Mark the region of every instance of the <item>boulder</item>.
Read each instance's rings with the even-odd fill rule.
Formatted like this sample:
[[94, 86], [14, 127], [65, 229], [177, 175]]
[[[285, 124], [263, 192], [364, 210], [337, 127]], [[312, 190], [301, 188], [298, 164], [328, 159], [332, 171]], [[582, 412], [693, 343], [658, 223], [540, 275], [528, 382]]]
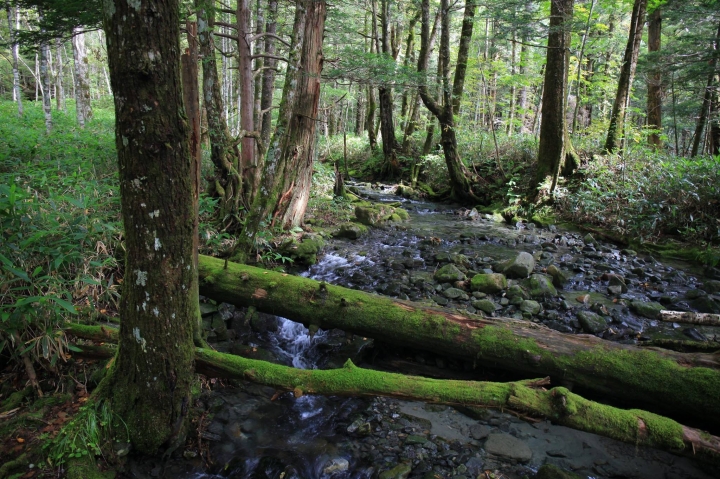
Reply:
[[462, 281], [466, 279], [466, 275], [454, 264], [447, 264], [436, 271], [433, 276], [435, 280], [440, 283], [454, 283], [457, 281]]
[[520, 252], [515, 259], [514, 259], [504, 268], [503, 272], [507, 278], [527, 278], [532, 272], [535, 266], [535, 261], [532, 255], [526, 252]]
[[557, 296], [557, 291], [553, 285], [552, 280], [549, 276], [542, 274], [533, 274], [525, 281], [525, 285], [529, 293], [532, 298], [539, 298]]
[[637, 314], [644, 317], [651, 319], [658, 319], [661, 310], [665, 309], [660, 303], [654, 302], [646, 302], [635, 300], [630, 303], [630, 309]]
[[497, 309], [497, 305], [493, 301], [486, 299], [477, 300], [472, 302], [472, 306], [476, 309], [484, 312], [487, 314], [491, 314]]
[[507, 288], [507, 279], [503, 274], [495, 273], [489, 274], [476, 274], [471, 280], [471, 291], [478, 291], [491, 294], [499, 292]]
[[353, 222], [348, 222], [340, 225], [339, 229], [333, 234], [334, 237], [339, 238], [344, 238], [354, 240], [359, 238], [363, 235], [367, 233], [368, 229], [365, 225]]
[[590, 334], [596, 334], [606, 330], [608, 327], [607, 322], [599, 315], [593, 312], [589, 311], [581, 311], [577, 313], [578, 320], [581, 326], [584, 331]]
[[384, 471], [377, 477], [380, 479], [406, 479], [409, 475], [412, 470], [411, 464], [407, 463], [402, 463], [389, 470]]
[[520, 440], [508, 434], [498, 433], [494, 433], [489, 435], [484, 447], [487, 453], [503, 458], [514, 460], [521, 463], [528, 463], [532, 458], [532, 452], [526, 444]]
[[570, 277], [570, 273], [566, 271], [562, 270], [553, 264], [554, 265], [549, 265], [546, 269], [547, 272], [552, 278], [553, 285], [557, 287], [561, 287], [565, 285], [569, 281]]
[[519, 305], [518, 309], [523, 313], [527, 313], [531, 315], [536, 315], [540, 313], [543, 307], [536, 301], [530, 300], [523, 300]]

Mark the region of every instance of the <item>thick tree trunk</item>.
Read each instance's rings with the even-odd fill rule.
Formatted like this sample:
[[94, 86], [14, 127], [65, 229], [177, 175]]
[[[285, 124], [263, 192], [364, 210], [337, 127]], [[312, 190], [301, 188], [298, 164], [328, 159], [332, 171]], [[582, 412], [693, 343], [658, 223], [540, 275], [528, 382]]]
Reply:
[[325, 329], [335, 328], [401, 345], [465, 359], [474, 363], [513, 371], [532, 377], [550, 375], [584, 390], [622, 401], [630, 401], [645, 408], [670, 415], [690, 417], [714, 429], [720, 429], [720, 403], [716, 400], [720, 393], [720, 356], [709, 354], [687, 354], [658, 350], [651, 351], [633, 346], [609, 342], [590, 335], [566, 335], [525, 321], [468, 316], [325, 284], [301, 277], [290, 276], [232, 263], [225, 268], [222, 260], [200, 256], [200, 291], [202, 295], [241, 306], [253, 306], [259, 310]]
[[[662, 98], [663, 94], [662, 81], [662, 73], [658, 67], [653, 67], [648, 78], [647, 111], [647, 127], [655, 131], [648, 136], [648, 143], [656, 148], [662, 148], [662, 143], [660, 137], [660, 132], [662, 128]], [[660, 52], [661, 46], [661, 25], [662, 19], [660, 7], [656, 7], [654, 11], [648, 16], [648, 53]], [[653, 62], [658, 65], [657, 59]]]
[[13, 84], [13, 101], [17, 102], [18, 113], [19, 117], [23, 115], [22, 93], [20, 86], [20, 76], [18, 63], [19, 61], [19, 44], [16, 39], [16, 33], [19, 28], [19, 12], [18, 8], [10, 8], [10, 4], [9, 0], [6, 4], [6, 11], [8, 19], [8, 26], [10, 35], [12, 58]]
[[[400, 148], [395, 136], [394, 115], [394, 105], [391, 85], [384, 84], [378, 88], [380, 124], [381, 133], [383, 145], [383, 155], [384, 159], [381, 169], [381, 177], [391, 179], [400, 175], [400, 165], [397, 158], [397, 150]], [[381, 10], [381, 43], [382, 53], [388, 60], [393, 58], [393, 47], [391, 43], [390, 26], [390, 0], [380, 0]]]
[[116, 1], [103, 11], [111, 81], [115, 101], [116, 123], [116, 145], [118, 153], [122, 213], [125, 230], [126, 255], [125, 276], [119, 310], [123, 318], [118, 353], [111, 372], [100, 386], [100, 397], [111, 398], [113, 410], [125, 421], [135, 449], [150, 454], [173, 449], [183, 442], [194, 377], [193, 329], [199, 314], [197, 298], [190, 291], [197, 274], [194, 264], [194, 239], [193, 174], [188, 145], [188, 126], [182, 104], [182, 88], [180, 78], [180, 14], [178, 1], [154, 2], [140, 0], [131, 2]]
[[203, 89], [202, 94], [204, 107], [207, 114], [208, 132], [211, 145], [211, 159], [213, 163], [215, 176], [210, 186], [210, 192], [221, 201], [218, 216], [230, 231], [237, 229], [240, 222], [240, 214], [242, 183], [239, 160], [239, 151], [233, 144], [226, 119], [218, 74], [213, 31], [215, 19], [215, 11], [211, 1], [205, 0], [196, 0], [196, 6], [198, 10], [198, 32], [199, 52], [202, 60], [203, 82]]
[[326, 6], [325, 1], [303, 0], [296, 5], [292, 47], [289, 55], [290, 61], [286, 77], [276, 130], [270, 143], [264, 164], [259, 189], [249, 213], [242, 239], [240, 256], [247, 257], [255, 246], [255, 238], [264, 221], [270, 218], [271, 223], [287, 228], [301, 224], [309, 197], [311, 182], [320, 89], [320, 77], [323, 62], [322, 47]]
[[474, 18], [477, 4], [472, 1], [467, 1], [464, 11], [457, 60], [452, 89], [452, 110], [454, 115], [458, 116], [460, 112], [460, 106], [464, 90], [464, 86], [467, 69], [467, 65], [474, 24]]
[[569, 30], [572, 21], [574, 0], [552, 0], [551, 5], [550, 30], [548, 36], [548, 44], [541, 112], [542, 116], [535, 181], [535, 196], [536, 200], [542, 184], [550, 177], [549, 195], [552, 196], [555, 187], [560, 173], [560, 168], [567, 152], [568, 141], [567, 124], [565, 116], [566, 110], [567, 83], [570, 40]]
[[76, 117], [78, 125], [83, 129], [85, 124], [92, 119], [93, 113], [91, 106], [89, 77], [88, 72], [88, 67], [85, 43], [85, 35], [80, 28], [76, 28], [73, 33], [72, 41], [73, 53], [73, 62], [75, 71], [74, 78], [74, 85], [76, 105]]
[[262, 117], [261, 130], [261, 140], [264, 146], [269, 143], [271, 136], [272, 111], [271, 111], [275, 87], [275, 80], [277, 64], [277, 59], [270, 57], [276, 54], [276, 48], [274, 36], [277, 32], [277, 18], [278, 0], [268, 0], [267, 21], [265, 31], [268, 35], [265, 38], [265, 53], [269, 56], [264, 61], [265, 70], [263, 72], [261, 103], [260, 105]]
[[[670, 419], [642, 410], [625, 410], [587, 400], [563, 387], [546, 389], [550, 382], [549, 378], [500, 383], [475, 381], [441, 380], [360, 368], [348, 360], [342, 368], [325, 370], [305, 370], [274, 364], [259, 360], [198, 348], [195, 355], [198, 372], [210, 377], [232, 378], [254, 382], [280, 390], [292, 391], [296, 398], [305, 395], [357, 396], [374, 397], [381, 396], [471, 408], [494, 408], [512, 412], [522, 417], [543, 417], [567, 427], [608, 437], [634, 445], [652, 447], [715, 463], [720, 457], [720, 439], [697, 429], [686, 427]], [[111, 348], [82, 345], [79, 356], [98, 358], [112, 357], [113, 352]], [[86, 327], [72, 324], [70, 333], [78, 326], [79, 337], [108, 341], [113, 333], [96, 333], [97, 327]]]
[[710, 144], [710, 154], [715, 156], [720, 155], [720, 86], [720, 76], [716, 75], [716, 86], [714, 89], [711, 100], [710, 109], [710, 130], [709, 134]]
[[[254, 118], [254, 106], [251, 40], [252, 34], [250, 18], [250, 0], [238, 0], [237, 5], [237, 41], [238, 53], [239, 91], [240, 101], [239, 105], [240, 125], [241, 133], [255, 131]], [[257, 164], [255, 139], [244, 136], [241, 141], [241, 158], [240, 162], [244, 184], [243, 189], [243, 195], [248, 204], [253, 200], [260, 172]]]
[[604, 149], [608, 152], [614, 152], [622, 148], [623, 134], [625, 123], [625, 116], [637, 63], [645, 18], [645, 12], [648, 0], [635, 0], [631, 18], [629, 34], [615, 98], [611, 114], [609, 127]]

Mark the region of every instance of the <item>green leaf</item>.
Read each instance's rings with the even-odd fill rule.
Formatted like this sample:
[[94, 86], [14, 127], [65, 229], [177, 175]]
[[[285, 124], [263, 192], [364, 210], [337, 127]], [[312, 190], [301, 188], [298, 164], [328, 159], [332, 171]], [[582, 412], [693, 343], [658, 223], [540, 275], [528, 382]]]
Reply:
[[65, 300], [55, 297], [53, 297], [52, 300], [64, 308], [70, 313], [73, 314], [77, 314], [77, 312], [74, 306], [69, 302]]

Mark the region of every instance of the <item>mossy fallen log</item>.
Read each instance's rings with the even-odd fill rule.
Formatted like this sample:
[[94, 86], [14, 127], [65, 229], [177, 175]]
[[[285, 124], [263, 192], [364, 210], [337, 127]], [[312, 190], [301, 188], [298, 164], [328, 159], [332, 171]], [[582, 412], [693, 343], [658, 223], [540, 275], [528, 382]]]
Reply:
[[[343, 368], [326, 370], [303, 370], [198, 348], [195, 355], [197, 371], [208, 376], [241, 379], [292, 392], [297, 397], [308, 394], [375, 397], [382, 396], [441, 404], [503, 409], [523, 416], [542, 417], [571, 428], [608, 437], [639, 446], [648, 446], [680, 454], [693, 455], [701, 460], [720, 462], [720, 439], [702, 431], [684, 426], [671, 419], [637, 409], [625, 410], [590, 401], [562, 387], [545, 390], [550, 378], [501, 383], [453, 380], [440, 380], [358, 368], [349, 359]], [[80, 346], [91, 351], [93, 358], [101, 355], [112, 356], [112, 348]], [[81, 335], [93, 336], [90, 330], [86, 327], [74, 330]]]
[[323, 329], [339, 329], [399, 345], [467, 359], [477, 364], [514, 371], [532, 377], [549, 375], [555, 379], [578, 386], [583, 390], [670, 416], [692, 421], [716, 432], [720, 428], [720, 354], [692, 354], [614, 343], [589, 335], [566, 335], [528, 321], [463, 315], [293, 276], [232, 263], [201, 255], [199, 263], [200, 293], [208, 297], [240, 306], [253, 306], [260, 311], [281, 316]]

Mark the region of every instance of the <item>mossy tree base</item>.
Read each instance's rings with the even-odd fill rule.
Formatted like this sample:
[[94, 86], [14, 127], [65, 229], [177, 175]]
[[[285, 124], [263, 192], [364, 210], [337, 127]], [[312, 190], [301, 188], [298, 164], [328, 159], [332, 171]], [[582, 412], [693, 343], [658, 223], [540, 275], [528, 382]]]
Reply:
[[[648, 446], [676, 453], [684, 453], [715, 462], [720, 461], [720, 439], [696, 429], [686, 427], [670, 419], [637, 409], [625, 410], [587, 400], [563, 387], [544, 389], [550, 382], [549, 378], [502, 383], [434, 379], [358, 368], [349, 359], [342, 368], [326, 370], [303, 370], [200, 348], [196, 348], [195, 358], [197, 371], [208, 376], [241, 379], [292, 392], [297, 397], [308, 394], [359, 396], [371, 397], [382, 396], [468, 407], [496, 408], [516, 412], [521, 416], [544, 417], [567, 427], [608, 437], [639, 446]], [[113, 353], [112, 349], [94, 347], [91, 353], [96, 357], [104, 351], [109, 357]], [[76, 330], [81, 335], [94, 336], [86, 326]]]
[[292, 276], [231, 263], [201, 255], [199, 263], [200, 292], [207, 297], [241, 306], [253, 306], [259, 311], [281, 316], [324, 329], [337, 329], [374, 338], [391, 338], [395, 344], [462, 358], [476, 363], [517, 372], [532, 377], [549, 375], [594, 393], [665, 414], [690, 418], [712, 430], [720, 430], [720, 359], [719, 355], [681, 353], [614, 343], [589, 335], [565, 335], [530, 322], [501, 318], [485, 318], [449, 312]]

